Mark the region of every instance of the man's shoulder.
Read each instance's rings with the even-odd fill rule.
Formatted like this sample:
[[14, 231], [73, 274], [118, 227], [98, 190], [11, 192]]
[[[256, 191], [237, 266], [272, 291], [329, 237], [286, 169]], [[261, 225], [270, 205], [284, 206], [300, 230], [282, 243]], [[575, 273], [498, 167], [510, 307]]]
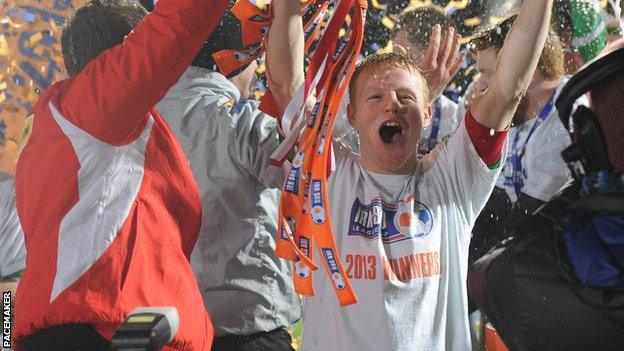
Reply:
[[209, 70], [199, 67], [189, 66], [180, 77], [177, 82], [168, 92], [165, 99], [183, 97], [187, 97], [190, 95], [196, 95], [196, 97], [210, 101], [218, 101], [224, 99], [236, 101], [241, 97], [235, 85], [219, 72]]

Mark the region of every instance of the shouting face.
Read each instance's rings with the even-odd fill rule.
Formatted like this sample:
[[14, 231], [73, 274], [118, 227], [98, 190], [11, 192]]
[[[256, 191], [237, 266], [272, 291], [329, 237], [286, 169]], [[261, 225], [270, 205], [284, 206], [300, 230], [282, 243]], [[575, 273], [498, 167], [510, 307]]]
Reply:
[[388, 66], [371, 67], [363, 71], [358, 78], [355, 88], [355, 93], [347, 110], [350, 123], [357, 129], [360, 140], [360, 148], [362, 163], [365, 169], [373, 172], [387, 174], [406, 174], [414, 170], [417, 160], [417, 146], [423, 126], [429, 123], [431, 115], [431, 109], [427, 106], [424, 81], [419, 72], [411, 72], [404, 68]]

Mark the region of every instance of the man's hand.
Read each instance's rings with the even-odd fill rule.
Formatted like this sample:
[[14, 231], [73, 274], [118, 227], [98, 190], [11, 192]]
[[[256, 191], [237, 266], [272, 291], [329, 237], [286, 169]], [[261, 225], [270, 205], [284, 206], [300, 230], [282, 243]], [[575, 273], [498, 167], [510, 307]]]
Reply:
[[466, 57], [466, 52], [459, 53], [460, 43], [462, 36], [454, 33], [454, 28], [450, 27], [445, 30], [444, 37], [442, 40], [441, 26], [437, 23], [434, 27], [426, 53], [424, 57], [417, 65], [424, 75], [428, 85], [429, 91], [429, 101], [432, 102], [440, 95], [451, 80], [458, 72]]

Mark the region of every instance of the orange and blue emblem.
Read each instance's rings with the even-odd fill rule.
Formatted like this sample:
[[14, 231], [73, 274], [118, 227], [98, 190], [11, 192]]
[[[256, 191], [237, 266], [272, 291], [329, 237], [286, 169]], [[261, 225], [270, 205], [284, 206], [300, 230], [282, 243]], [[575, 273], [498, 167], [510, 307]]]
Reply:
[[401, 200], [395, 205], [387, 204], [376, 197], [368, 204], [362, 204], [358, 197], [355, 199], [351, 211], [348, 236], [359, 236], [371, 239], [380, 237], [384, 243], [393, 243], [409, 239], [424, 237], [430, 233], [433, 227], [433, 215], [429, 208], [420, 202], [413, 200], [413, 197], [409, 197], [406, 201]]
[[296, 154], [296, 155], [292, 162], [292, 165], [290, 170], [284, 187], [284, 191], [297, 195], [299, 194], [299, 188], [301, 172], [301, 169], [303, 165], [305, 157], [305, 152], [301, 151]]
[[322, 188], [322, 184], [320, 179], [312, 179], [311, 184], [311, 209], [312, 219], [314, 223], [319, 224], [323, 224], [326, 219], [325, 209], [323, 203]]
[[346, 285], [343, 280], [337, 265], [334, 250], [327, 248], [322, 248], [323, 257], [326, 262], [328, 267], [335, 287], [340, 290], [344, 289]]

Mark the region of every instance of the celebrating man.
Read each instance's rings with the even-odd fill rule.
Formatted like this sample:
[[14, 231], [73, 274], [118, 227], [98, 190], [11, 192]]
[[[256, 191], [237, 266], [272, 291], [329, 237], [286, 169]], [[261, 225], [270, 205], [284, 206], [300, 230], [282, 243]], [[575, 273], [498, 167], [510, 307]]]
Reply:
[[335, 171], [328, 179], [333, 230], [349, 278], [359, 300], [357, 304], [342, 308], [334, 296], [334, 289], [345, 288], [321, 273], [315, 275], [316, 297], [305, 302], [303, 349], [311, 350], [470, 350], [465, 280], [467, 272], [470, 229], [491, 192], [503, 161], [507, 130], [519, 102], [530, 82], [546, 37], [553, 0], [525, 1], [514, 28], [507, 39], [495, 74], [487, 91], [476, 99], [456, 133], [420, 160], [417, 154], [417, 145], [422, 129], [432, 118], [425, 79], [412, 61], [396, 54], [370, 56], [358, 65], [350, 83], [349, 121], [359, 132], [361, 157], [337, 145]]

